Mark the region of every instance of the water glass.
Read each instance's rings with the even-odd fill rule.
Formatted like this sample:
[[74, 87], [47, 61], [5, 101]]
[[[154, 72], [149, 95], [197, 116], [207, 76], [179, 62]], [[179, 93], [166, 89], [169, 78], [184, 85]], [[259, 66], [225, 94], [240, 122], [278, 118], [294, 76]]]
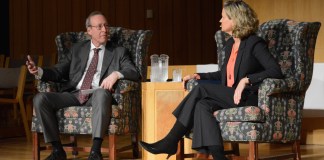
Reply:
[[182, 70], [180, 69], [174, 69], [173, 72], [173, 82], [181, 82], [182, 76]]

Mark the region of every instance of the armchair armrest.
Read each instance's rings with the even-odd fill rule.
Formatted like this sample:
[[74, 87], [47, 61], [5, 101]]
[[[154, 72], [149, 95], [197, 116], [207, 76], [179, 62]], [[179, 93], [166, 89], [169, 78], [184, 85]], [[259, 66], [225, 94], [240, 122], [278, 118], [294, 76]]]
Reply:
[[40, 92], [54, 92], [58, 91], [58, 85], [59, 85], [58, 83], [50, 82], [46, 82], [39, 80], [38, 79], [36, 86], [36, 87], [39, 93]]
[[140, 85], [140, 82], [133, 81], [127, 80], [118, 80], [115, 86], [114, 85], [115, 93], [123, 93], [131, 91], [139, 90], [140, 88], [139, 89]]
[[[131, 91], [138, 90], [140, 85], [139, 84], [141, 83], [137, 82], [128, 80], [118, 80], [116, 84], [114, 85], [115, 93], [123, 93]], [[50, 82], [38, 81], [37, 84], [37, 88], [38, 92], [54, 92], [58, 91], [59, 83]]]
[[190, 79], [190, 81], [189, 79], [185, 85], [186, 90], [188, 90], [190, 92], [197, 84], [198, 86], [198, 81], [195, 79]]
[[[305, 90], [301, 82], [297, 82], [301, 80], [298, 80], [293, 78], [279, 79], [267, 78], [260, 84], [259, 91], [260, 92], [261, 90], [262, 94], [264, 94], [269, 96], [270, 95], [281, 93], [288, 93], [286, 92], [293, 93], [298, 93], [301, 91]], [[204, 83], [212, 83], [216, 84], [221, 82], [220, 81], [208, 80], [200, 80], [190, 79], [186, 84], [186, 89], [189, 91], [191, 91], [196, 85]]]
[[211, 84], [220, 84], [221, 82], [217, 80], [202, 80], [190, 79], [186, 84], [186, 90], [188, 90], [190, 92], [196, 85], [200, 84], [204, 84], [208, 83]]
[[282, 93], [298, 93], [305, 90], [304, 87], [300, 81], [302, 81], [294, 78], [278, 79], [268, 78], [264, 80], [263, 81], [259, 87], [259, 94], [268, 95], [266, 96]]

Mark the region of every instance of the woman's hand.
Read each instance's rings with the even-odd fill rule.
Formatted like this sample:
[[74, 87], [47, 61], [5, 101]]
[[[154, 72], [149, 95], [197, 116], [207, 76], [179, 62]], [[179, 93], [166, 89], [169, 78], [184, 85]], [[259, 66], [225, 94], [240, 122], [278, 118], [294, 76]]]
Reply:
[[196, 74], [188, 75], [184, 76], [183, 79], [183, 86], [185, 90], [186, 88], [186, 86], [185, 86], [188, 80], [193, 79], [199, 80], [200, 78], [200, 76], [199, 75], [195, 73]]
[[240, 102], [242, 93], [246, 85], [249, 84], [249, 80], [246, 76], [245, 78], [242, 78], [236, 88], [234, 94], [234, 98], [233, 96], [234, 100], [234, 102], [237, 106]]

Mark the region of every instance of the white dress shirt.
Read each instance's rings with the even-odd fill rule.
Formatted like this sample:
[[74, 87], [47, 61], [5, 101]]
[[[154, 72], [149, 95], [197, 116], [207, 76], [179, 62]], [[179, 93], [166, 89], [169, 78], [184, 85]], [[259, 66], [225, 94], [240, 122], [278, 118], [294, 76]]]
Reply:
[[[92, 86], [93, 89], [98, 88], [99, 88], [100, 85], [99, 84], [101, 71], [102, 67], [103, 59], [105, 51], [105, 44], [103, 45], [101, 45], [97, 48], [101, 48], [100, 49], [98, 53], [98, 61], [96, 73], [94, 75], [91, 86]], [[80, 89], [86, 73], [89, 67], [91, 62], [94, 55], [94, 49], [96, 48], [91, 41], [91, 46], [89, 56], [87, 63], [86, 69], [84, 71], [83, 75], [76, 88], [76, 89]]]

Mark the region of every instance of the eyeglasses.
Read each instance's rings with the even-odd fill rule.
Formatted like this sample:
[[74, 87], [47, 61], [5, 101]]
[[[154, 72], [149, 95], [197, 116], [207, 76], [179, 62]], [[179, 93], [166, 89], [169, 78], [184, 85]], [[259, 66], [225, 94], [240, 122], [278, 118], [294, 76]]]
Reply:
[[109, 24], [99, 24], [101, 25], [93, 26], [89, 25], [89, 27], [94, 27], [98, 30], [101, 30], [104, 26], [106, 30], [109, 26], [107, 25]]

